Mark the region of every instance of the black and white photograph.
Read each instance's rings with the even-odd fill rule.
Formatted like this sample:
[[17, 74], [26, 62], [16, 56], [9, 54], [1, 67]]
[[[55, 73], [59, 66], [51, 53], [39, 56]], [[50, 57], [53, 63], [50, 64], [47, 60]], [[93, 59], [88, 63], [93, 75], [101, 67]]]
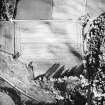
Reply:
[[105, 0], [0, 0], [0, 105], [105, 105], [105, 5]]

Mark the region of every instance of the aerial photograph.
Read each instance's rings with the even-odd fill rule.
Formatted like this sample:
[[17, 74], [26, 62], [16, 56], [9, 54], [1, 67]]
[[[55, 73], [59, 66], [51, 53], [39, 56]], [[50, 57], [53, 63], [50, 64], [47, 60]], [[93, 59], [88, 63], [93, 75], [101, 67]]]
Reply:
[[105, 0], [0, 0], [0, 105], [105, 105]]

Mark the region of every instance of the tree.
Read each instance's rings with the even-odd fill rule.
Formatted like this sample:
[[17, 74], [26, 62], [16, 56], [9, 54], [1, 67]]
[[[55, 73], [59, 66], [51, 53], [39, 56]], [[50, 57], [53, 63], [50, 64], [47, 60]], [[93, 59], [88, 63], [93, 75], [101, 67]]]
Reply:
[[15, 17], [14, 16], [14, 15], [16, 11], [15, 12], [16, 6], [16, 2], [17, 4], [16, 0], [0, 0], [0, 20], [7, 21]]
[[[87, 72], [88, 78], [88, 84], [89, 82], [88, 88], [88, 92], [87, 97], [88, 101], [88, 105], [92, 105], [92, 100], [91, 93], [93, 93], [93, 89], [94, 85], [97, 87], [99, 87], [102, 91], [102, 93], [105, 92], [103, 87], [104, 87], [102, 82], [101, 81], [105, 82], [103, 81], [103, 77], [105, 74], [104, 69], [103, 69], [105, 65], [104, 54], [103, 49], [104, 51], [105, 37], [105, 13], [102, 13], [102, 14], [95, 19], [94, 19], [90, 25], [90, 27], [89, 31], [86, 35], [84, 39], [84, 41], [86, 44], [86, 51], [84, 51], [85, 53], [85, 61], [86, 59], [84, 66], [85, 64], [85, 68]], [[83, 27], [83, 31], [84, 29], [86, 25], [84, 26]], [[84, 36], [84, 33], [83, 34]]]

